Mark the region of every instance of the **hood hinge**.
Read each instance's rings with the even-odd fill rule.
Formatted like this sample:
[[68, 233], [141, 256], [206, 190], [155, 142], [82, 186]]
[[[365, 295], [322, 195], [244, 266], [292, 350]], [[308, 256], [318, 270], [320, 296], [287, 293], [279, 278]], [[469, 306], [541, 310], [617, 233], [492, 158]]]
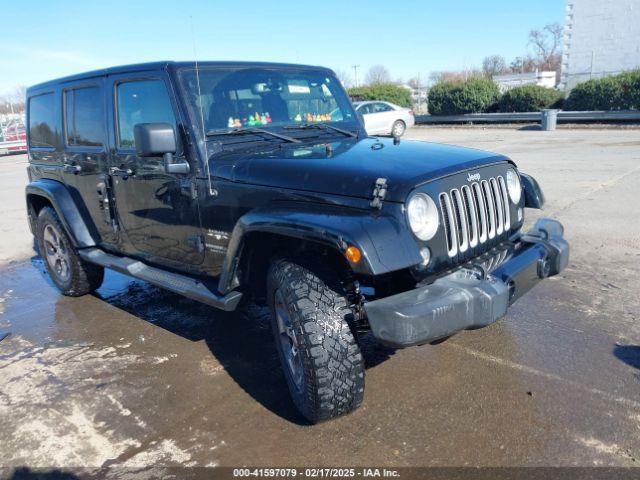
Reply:
[[373, 192], [373, 197], [371, 203], [370, 201], [370, 206], [378, 209], [382, 209], [382, 202], [384, 201], [387, 191], [388, 186], [386, 178], [378, 178]]

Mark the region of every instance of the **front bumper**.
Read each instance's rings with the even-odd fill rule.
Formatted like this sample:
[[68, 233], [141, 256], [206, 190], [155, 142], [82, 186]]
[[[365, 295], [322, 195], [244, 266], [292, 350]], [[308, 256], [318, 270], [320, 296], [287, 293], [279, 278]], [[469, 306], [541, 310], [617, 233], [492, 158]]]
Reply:
[[503, 317], [511, 304], [544, 278], [555, 275], [566, 267], [569, 257], [569, 245], [563, 237], [563, 227], [558, 221], [540, 218], [529, 232], [508, 245], [502, 252], [504, 259], [495, 269], [487, 272], [487, 266], [478, 260], [430, 284], [409, 291], [366, 303], [364, 307], [373, 335], [384, 344], [395, 347], [405, 347], [429, 342], [446, 337], [460, 330], [484, 327]]

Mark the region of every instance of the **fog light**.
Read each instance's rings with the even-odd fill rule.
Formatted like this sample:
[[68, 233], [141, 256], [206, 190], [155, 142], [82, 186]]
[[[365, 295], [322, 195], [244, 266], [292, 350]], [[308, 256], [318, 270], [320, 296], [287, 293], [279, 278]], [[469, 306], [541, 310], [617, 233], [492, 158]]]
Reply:
[[517, 209], [517, 214], [518, 222], [521, 222], [523, 218], [523, 210], [521, 207]]
[[431, 255], [430, 251], [428, 247], [424, 247], [420, 249], [420, 254], [423, 260], [422, 265], [426, 266], [428, 265], [430, 261]]

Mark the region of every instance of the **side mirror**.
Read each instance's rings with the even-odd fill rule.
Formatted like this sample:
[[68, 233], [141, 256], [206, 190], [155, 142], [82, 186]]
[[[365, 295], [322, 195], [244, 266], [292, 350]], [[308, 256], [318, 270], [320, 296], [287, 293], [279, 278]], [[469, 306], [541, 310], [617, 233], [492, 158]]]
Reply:
[[173, 127], [167, 123], [143, 123], [134, 125], [134, 137], [137, 154], [142, 157], [147, 157], [162, 156], [167, 153], [174, 154], [176, 151], [176, 137]]
[[151, 157], [162, 156], [164, 161], [165, 171], [168, 173], [188, 173], [190, 169], [188, 163], [173, 163], [173, 155], [176, 151], [176, 136], [173, 127], [167, 123], [143, 123], [134, 125], [134, 137], [137, 154], [141, 157]]

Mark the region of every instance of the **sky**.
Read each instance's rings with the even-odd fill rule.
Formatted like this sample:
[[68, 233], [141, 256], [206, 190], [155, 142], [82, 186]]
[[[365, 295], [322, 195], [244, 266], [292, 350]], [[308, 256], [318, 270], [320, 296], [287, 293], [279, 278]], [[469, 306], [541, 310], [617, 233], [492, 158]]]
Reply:
[[18, 85], [30, 85], [61, 76], [110, 66], [158, 60], [217, 60], [277, 61], [321, 65], [347, 72], [353, 80], [353, 65], [359, 65], [358, 76], [361, 82], [370, 66], [380, 64], [388, 69], [393, 79], [408, 79], [419, 75], [426, 82], [431, 72], [479, 68], [485, 55], [499, 54], [510, 60], [528, 52], [527, 38], [529, 30], [564, 20], [565, 0], [420, 0], [395, 1], [325, 0], [321, 1], [185, 0], [98, 1], [90, 0], [3, 0], [0, 28], [0, 94], [10, 91]]

